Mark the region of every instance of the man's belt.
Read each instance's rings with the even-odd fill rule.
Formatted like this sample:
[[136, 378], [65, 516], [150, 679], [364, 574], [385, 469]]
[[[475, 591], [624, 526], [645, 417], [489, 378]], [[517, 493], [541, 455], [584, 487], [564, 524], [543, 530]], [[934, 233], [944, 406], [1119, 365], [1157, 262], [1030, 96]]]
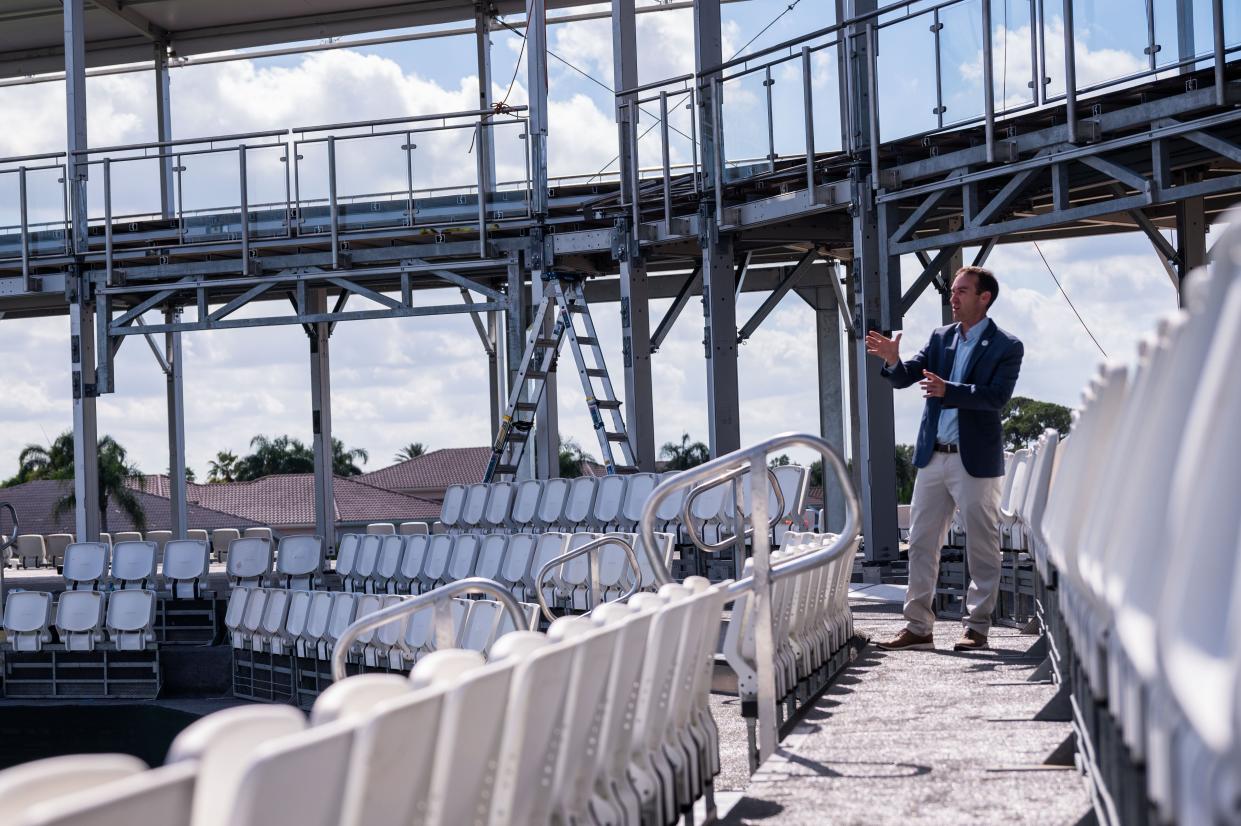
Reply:
[[937, 443], [934, 446], [934, 451], [937, 452], [952, 454], [956, 454], [960, 452], [959, 446], [955, 444]]

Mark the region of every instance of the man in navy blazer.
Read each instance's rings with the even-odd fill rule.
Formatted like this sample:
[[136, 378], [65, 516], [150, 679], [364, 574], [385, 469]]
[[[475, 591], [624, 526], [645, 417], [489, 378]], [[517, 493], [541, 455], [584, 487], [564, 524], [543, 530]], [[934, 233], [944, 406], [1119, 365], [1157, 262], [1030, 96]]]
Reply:
[[971, 581], [966, 599], [965, 634], [953, 648], [960, 650], [985, 649], [1000, 579], [999, 504], [1005, 462], [1000, 411], [1012, 396], [1025, 350], [1020, 340], [999, 328], [987, 315], [1000, 291], [993, 273], [981, 267], [964, 267], [957, 271], [950, 292], [954, 323], [934, 330], [927, 345], [913, 358], [903, 362], [899, 356], [900, 332], [892, 339], [872, 330], [866, 337], [867, 352], [885, 360], [881, 373], [899, 389], [919, 382], [925, 401], [913, 464], [919, 469], [912, 498], [909, 549], [909, 582], [904, 609], [906, 628], [893, 639], [879, 643], [888, 650], [935, 648], [932, 634], [935, 617], [932, 605], [938, 574], [940, 555], [955, 509], [961, 510]]

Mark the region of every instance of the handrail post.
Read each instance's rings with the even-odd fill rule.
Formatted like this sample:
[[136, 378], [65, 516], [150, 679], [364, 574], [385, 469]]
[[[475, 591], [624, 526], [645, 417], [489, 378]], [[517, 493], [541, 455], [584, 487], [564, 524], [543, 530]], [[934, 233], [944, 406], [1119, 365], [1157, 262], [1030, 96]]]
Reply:
[[105, 157], [102, 162], [103, 172], [105, 239], [105, 270], [107, 286], [114, 286], [113, 271], [113, 255], [114, 243], [112, 213], [111, 173], [111, 159]]
[[27, 292], [33, 292], [33, 284], [30, 271], [30, 250], [28, 220], [27, 189], [27, 168], [23, 165], [18, 169], [19, 192], [19, 201], [23, 290]]
[[750, 456], [751, 486], [751, 521], [753, 529], [751, 557], [754, 584], [752, 609], [755, 616], [755, 650], [757, 662], [758, 727], [759, 763], [775, 753], [778, 739], [776, 712], [775, 660], [776, 648], [774, 636], [770, 571], [770, 540], [767, 528], [768, 482], [765, 450], [752, 452]]
[[663, 195], [665, 234], [671, 235], [671, 190], [670, 173], [669, 122], [668, 95], [665, 89], [660, 94], [661, 141], [663, 173]]
[[[991, 0], [983, 0], [981, 5], [983, 36], [983, 69], [986, 158], [988, 163], [995, 163], [995, 113], [992, 27]], [[1009, 35], [1006, 30], [1005, 37]]]
[[1067, 133], [1067, 142], [1076, 143], [1078, 138], [1076, 99], [1075, 48], [1074, 31], [1073, 0], [1063, 0], [1062, 9], [1063, 35], [1064, 41], [1065, 95], [1066, 99], [1065, 110]]
[[806, 145], [806, 180], [809, 204], [815, 204], [815, 138], [813, 116], [813, 83], [811, 53], [808, 46], [802, 46], [803, 85], [805, 139]]
[[724, 219], [723, 194], [725, 161], [723, 147], [722, 122], [723, 112], [722, 107], [723, 81], [719, 76], [712, 80], [712, 92], [710, 102], [713, 108], [712, 126], [713, 134], [712, 146], [713, 150], [713, 172], [714, 196], [717, 227], [724, 227]]
[[241, 233], [242, 275], [247, 275], [251, 272], [250, 257], [250, 225], [248, 205], [248, 188], [247, 147], [243, 142], [239, 148], [240, 207]]
[[331, 251], [331, 263], [332, 269], [339, 269], [339, 215], [337, 197], [336, 162], [335, 153], [335, 136], [330, 136], [327, 141], [328, 182], [329, 188], [329, 203]]
[[413, 227], [415, 223], [414, 217], [415, 213], [413, 194], [413, 167], [412, 152], [415, 147], [412, 141], [412, 133], [408, 131], [405, 134], [405, 144], [403, 148], [406, 154], [407, 201], [407, 226]]
[[635, 98], [634, 102], [627, 104], [629, 108], [628, 126], [630, 142], [629, 158], [631, 193], [631, 211], [632, 229], [631, 234], [636, 243], [639, 238], [639, 229], [641, 222], [641, 184], [640, 177], [638, 120], [640, 109]]
[[878, 34], [873, 22], [866, 25], [866, 50], [868, 58], [868, 91], [870, 144], [869, 148], [873, 189], [878, 189], [880, 184], [879, 171], [879, 154], [880, 132], [879, 120], [877, 67]]
[[774, 81], [772, 77], [770, 64], [767, 64], [764, 75], [764, 84], [766, 95], [768, 138], [769, 149], [768, 158], [770, 171], [774, 172], [776, 155], [775, 149], [774, 128], [773, 91]]
[[486, 162], [483, 144], [484, 136], [483, 132], [484, 128], [481, 119], [476, 127], [475, 141], [476, 151], [476, 164], [479, 231], [479, 257], [485, 259], [487, 255], [488, 234], [487, 229], [487, 202], [488, 192], [485, 167]]
[[1223, 0], [1213, 0], [1212, 7], [1214, 54], [1214, 77], [1216, 104], [1221, 107], [1226, 106], [1226, 83], [1225, 70], [1226, 66]]

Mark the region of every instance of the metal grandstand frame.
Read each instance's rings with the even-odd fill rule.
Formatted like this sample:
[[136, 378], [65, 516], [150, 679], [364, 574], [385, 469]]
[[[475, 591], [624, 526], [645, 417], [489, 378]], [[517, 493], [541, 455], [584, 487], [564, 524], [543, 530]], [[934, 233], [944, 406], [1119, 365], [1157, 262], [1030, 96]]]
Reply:
[[[981, 263], [998, 242], [1140, 230], [1148, 236], [1175, 283], [1205, 259], [1209, 218], [1241, 195], [1241, 41], [1221, 0], [1167, 0], [1175, 9], [1176, 55], [1159, 42], [1169, 25], [1145, 2], [1147, 68], [1098, 82], [1077, 83], [1072, 0], [1012, 0], [1029, 24], [1030, 94], [1017, 101], [996, 93], [996, 34], [1003, 35], [1005, 84], [1009, 27], [995, 28], [993, 0], [903, 0], [881, 7], [873, 0], [837, 0], [833, 26], [724, 61], [720, 0], [694, 0], [695, 73], [639, 85], [635, 0], [614, 0], [611, 11], [620, 173], [549, 181], [547, 169], [547, 9], [579, 3], [525, 0], [530, 108], [496, 106], [490, 97], [490, 31], [498, 16], [519, 11], [523, 3], [444, 0], [378, 3], [363, 14], [333, 0], [331, 12], [260, 21], [241, 13], [246, 4], [161, 0], [135, 5], [90, 0], [31, 0], [30, 32], [61, 31], [61, 46], [28, 49], [17, 23], [0, 35], [0, 75], [65, 69], [67, 151], [0, 160], [0, 178], [17, 181], [17, 221], [0, 236], [0, 313], [10, 316], [70, 315], [78, 537], [98, 535], [95, 495], [96, 397], [113, 389], [112, 355], [132, 335], [146, 336], [168, 378], [174, 534], [185, 535], [181, 332], [244, 326], [302, 324], [310, 341], [318, 532], [333, 545], [329, 336], [338, 321], [470, 313], [491, 362], [492, 417], [497, 417], [545, 271], [556, 267], [598, 276], [587, 283], [586, 299], [620, 301], [627, 424], [641, 469], [655, 466], [651, 359], [691, 296], [703, 295], [711, 449], [717, 457], [740, 447], [738, 349], [789, 291], [815, 308], [822, 436], [841, 452], [849, 442], [862, 497], [867, 558], [881, 563], [897, 558], [892, 391], [863, 349], [867, 329], [894, 330], [928, 285], [941, 290], [970, 245]], [[480, 86], [478, 108], [465, 112], [189, 139], [172, 136], [168, 75], [179, 56], [222, 48], [293, 42], [308, 31], [348, 34], [456, 20], [473, 21]], [[368, 140], [397, 142], [409, 169], [421, 130], [469, 132], [478, 143], [469, 177], [451, 192], [420, 190], [409, 173], [404, 189], [352, 198], [337, 191], [337, 148]], [[137, 59], [153, 53], [156, 142], [99, 149], [87, 141], [85, 68]], [[934, 106], [919, 127], [888, 135], [879, 121], [887, 79], [881, 50], [915, 34], [934, 59]], [[729, 159], [728, 95], [743, 83], [756, 83], [765, 96], [767, 156]], [[198, 214], [181, 203], [186, 164], [231, 157], [238, 187], [237, 202]], [[982, 83], [961, 105], [943, 65], [948, 41], [962, 32], [977, 37]], [[133, 167], [158, 178], [158, 199], [141, 215], [113, 215], [113, 177]], [[495, 144], [504, 129], [519, 130], [528, 173], [518, 182], [496, 181]], [[555, 474], [558, 438], [554, 394], [538, 420], [533, 474]], [[800, 74], [802, 110], [795, 129], [775, 130], [777, 85]], [[251, 200], [249, 184], [261, 164], [283, 170], [284, 197]], [[29, 189], [55, 179], [64, 214], [31, 217]], [[174, 5], [219, 16], [183, 33], [159, 23]], [[826, 63], [836, 67], [839, 105], [824, 104], [811, 75]], [[291, 302], [291, 314], [236, 319], [236, 310], [256, 301]], [[770, 293], [754, 317], [739, 325], [735, 296], [758, 288]], [[301, 171], [326, 155], [326, 198], [305, 191]], [[658, 164], [642, 165], [642, 120], [660, 128]], [[422, 290], [459, 288], [462, 304], [416, 302]], [[688, 156], [670, 147], [686, 130], [672, 123], [684, 102], [690, 103]], [[1194, 9], [1210, 12], [1209, 46], [1195, 44]], [[672, 310], [652, 329], [649, 302], [673, 296]], [[922, 266], [906, 287], [900, 257], [911, 253]], [[829, 486], [829, 525], [843, 520], [843, 504]], [[366, 297], [377, 309], [345, 309], [351, 296]], [[89, 36], [119, 22], [126, 36]], [[854, 410], [844, 412], [843, 361]], [[1176, 230], [1175, 246], [1159, 230]]]

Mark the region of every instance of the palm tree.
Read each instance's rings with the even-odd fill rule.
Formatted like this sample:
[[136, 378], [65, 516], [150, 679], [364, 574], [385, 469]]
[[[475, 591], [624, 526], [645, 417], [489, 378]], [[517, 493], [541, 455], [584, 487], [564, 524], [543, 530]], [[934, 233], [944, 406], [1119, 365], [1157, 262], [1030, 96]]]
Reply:
[[209, 470], [208, 483], [232, 482], [236, 480], [238, 457], [230, 451], [218, 451], [215, 459], [209, 461]]
[[28, 444], [19, 455], [19, 471], [13, 482], [20, 483], [36, 479], [69, 479], [73, 477], [74, 469], [74, 440], [72, 431], [64, 431], [47, 448], [37, 444]]
[[660, 455], [667, 460], [667, 467], [671, 470], [685, 470], [704, 463], [710, 458], [710, 451], [707, 445], [696, 441], [691, 443], [689, 433], [684, 433], [679, 444], [672, 442], [665, 443], [660, 450]]
[[420, 442], [412, 442], [407, 445], [402, 447], [395, 456], [393, 461], [398, 463], [420, 457], [426, 454], [427, 450], [425, 445]]
[[314, 472], [314, 452], [300, 440], [284, 435], [271, 439], [263, 435], [256, 435], [250, 442], [252, 453], [238, 460], [235, 466], [234, 475], [236, 481], [250, 481], [269, 475]]
[[563, 478], [576, 478], [582, 476], [582, 462], [595, 462], [593, 457], [585, 452], [581, 445], [572, 439], [561, 439], [559, 447], [559, 475]]
[[333, 474], [343, 476], [354, 476], [359, 475], [363, 472], [354, 461], [360, 460], [363, 465], [369, 460], [369, 453], [363, 448], [346, 449], [341, 440], [333, 438]]
[[[108, 532], [108, 503], [111, 499], [130, 519], [136, 531], [144, 531], [146, 527], [144, 511], [140, 500], [128, 483], [132, 480], [142, 480], [142, 473], [137, 466], [128, 462], [127, 451], [110, 436], [103, 436], [98, 443], [98, 505], [100, 516], [100, 531]], [[71, 490], [54, 504], [53, 513], [56, 517], [76, 507], [75, 492]], [[67, 433], [57, 438], [57, 444], [67, 436], [72, 456], [73, 433]], [[62, 477], [43, 477], [48, 478], [66, 478]]]

